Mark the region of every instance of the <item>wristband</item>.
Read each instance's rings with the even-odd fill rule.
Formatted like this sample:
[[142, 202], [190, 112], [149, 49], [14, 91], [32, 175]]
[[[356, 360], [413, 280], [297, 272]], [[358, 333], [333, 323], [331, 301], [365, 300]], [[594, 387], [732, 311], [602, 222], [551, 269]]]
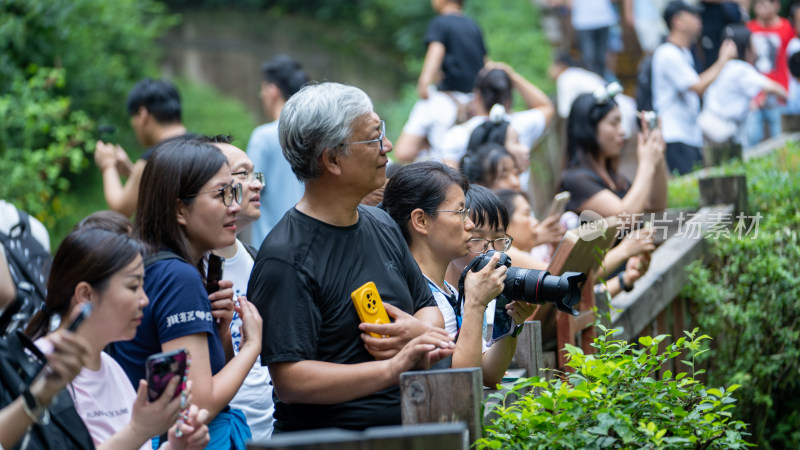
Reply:
[[25, 388], [22, 393], [23, 401], [23, 410], [34, 423], [40, 425], [46, 425], [50, 423], [50, 415], [48, 409], [40, 404], [36, 398], [34, 397], [29, 388]]
[[625, 292], [629, 292], [633, 290], [633, 286], [628, 286], [625, 284], [623, 274], [624, 276], [624, 272], [619, 272], [617, 276], [618, 278], [621, 289], [625, 291]]
[[513, 338], [516, 338], [521, 333], [523, 329], [524, 323], [516, 326], [514, 330], [511, 334], [510, 336]]

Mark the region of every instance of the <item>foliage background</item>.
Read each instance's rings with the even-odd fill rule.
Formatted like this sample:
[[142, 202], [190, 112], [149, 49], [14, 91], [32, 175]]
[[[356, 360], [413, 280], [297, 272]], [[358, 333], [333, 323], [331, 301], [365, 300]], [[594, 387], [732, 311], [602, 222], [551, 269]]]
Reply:
[[[796, 281], [800, 258], [800, 205], [796, 200], [800, 194], [800, 179], [796, 175], [800, 165], [800, 146], [795, 142], [767, 157], [732, 164], [713, 170], [711, 174], [747, 174], [750, 215], [760, 214], [757, 239], [753, 233], [743, 239], [710, 240], [712, 259], [706, 264], [697, 261], [690, 266], [690, 282], [682, 293], [694, 308], [693, 317], [702, 329], [716, 338], [712, 345], [712, 351], [699, 357], [708, 369], [709, 384], [732, 383], [743, 385], [737, 394], [740, 398], [736, 416], [751, 424], [752, 439], [762, 448], [798, 448], [800, 444], [800, 316], [800, 284]], [[670, 183], [670, 201], [687, 205], [697, 200], [696, 181], [684, 177]]]

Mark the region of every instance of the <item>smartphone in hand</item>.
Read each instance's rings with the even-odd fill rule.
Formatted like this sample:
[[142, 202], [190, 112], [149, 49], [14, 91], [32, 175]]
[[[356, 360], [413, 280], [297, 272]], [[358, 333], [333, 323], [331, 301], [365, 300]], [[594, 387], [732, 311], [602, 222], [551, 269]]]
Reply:
[[[351, 297], [361, 322], [365, 323], [386, 324], [391, 323], [375, 284], [376, 283], [369, 281], [351, 293]], [[368, 333], [374, 337], [383, 337], [374, 333]]]
[[72, 321], [67, 328], [67, 330], [74, 333], [91, 313], [92, 309], [92, 303], [84, 303], [81, 307], [80, 312]]
[[163, 393], [172, 378], [176, 376], [182, 378], [173, 398], [178, 396], [185, 389], [186, 376], [190, 360], [188, 352], [184, 349], [177, 349], [177, 350], [155, 354], [147, 358], [146, 363], [146, 379], [148, 383], [148, 398], [151, 402], [157, 400]]
[[571, 193], [567, 191], [563, 191], [555, 195], [549, 211], [547, 217], [555, 215], [561, 216], [566, 211], [566, 207], [569, 202], [571, 198]]
[[219, 281], [222, 279], [224, 258], [213, 254], [209, 254], [208, 259], [208, 270], [206, 278], [206, 291], [210, 294], [219, 290]]

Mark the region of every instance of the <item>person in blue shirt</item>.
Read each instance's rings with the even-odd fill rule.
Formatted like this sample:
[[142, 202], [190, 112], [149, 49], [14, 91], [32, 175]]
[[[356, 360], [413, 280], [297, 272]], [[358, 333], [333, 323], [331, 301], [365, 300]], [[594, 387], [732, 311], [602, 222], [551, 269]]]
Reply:
[[308, 76], [299, 63], [285, 55], [280, 55], [267, 62], [262, 68], [264, 79], [261, 83], [260, 95], [266, 115], [272, 121], [255, 129], [250, 138], [246, 151], [257, 170], [264, 173], [265, 184], [262, 193], [263, 204], [261, 210], [261, 217], [251, 226], [249, 243], [258, 248], [268, 233], [291, 207], [301, 199], [305, 186], [295, 177], [288, 162], [284, 156], [278, 138], [278, 118], [286, 101], [304, 85], [309, 82]]
[[133, 340], [115, 344], [115, 357], [132, 381], [144, 378], [144, 361], [152, 354], [185, 348], [192, 358], [188, 377], [195, 387], [194, 403], [208, 411], [213, 420], [209, 425], [211, 441], [207, 448], [242, 449], [251, 435], [244, 416], [239, 410], [230, 409], [228, 405], [256, 360], [261, 349], [261, 319], [255, 307], [243, 297], [238, 298], [243, 338], [237, 355], [233, 355], [229, 326], [233, 316], [232, 283], [226, 279], [219, 282], [220, 290], [209, 294], [204, 284], [204, 276], [200, 270], [209, 251], [233, 245], [236, 238], [236, 219], [242, 194], [241, 185], [234, 178], [223, 153], [211, 144], [185, 139], [174, 139], [159, 145], [149, 160], [143, 173], [133, 233], [149, 247], [150, 255], [145, 262], [145, 291], [151, 303], [143, 310], [142, 321]]

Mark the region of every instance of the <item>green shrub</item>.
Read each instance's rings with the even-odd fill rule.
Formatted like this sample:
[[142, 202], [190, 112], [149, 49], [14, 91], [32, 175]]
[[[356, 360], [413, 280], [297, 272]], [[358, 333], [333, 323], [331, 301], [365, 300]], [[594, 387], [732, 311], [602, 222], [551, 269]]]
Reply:
[[[800, 442], [800, 327], [798, 323], [800, 304], [800, 285], [797, 281], [800, 256], [800, 205], [796, 200], [800, 194], [800, 179], [796, 175], [800, 166], [800, 150], [795, 142], [769, 156], [747, 162], [748, 190], [751, 215], [761, 215], [752, 232], [742, 238], [710, 240], [712, 258], [708, 264], [697, 262], [690, 266], [690, 282], [681, 294], [691, 299], [696, 311], [693, 315], [699, 326], [720, 338], [715, 344], [713, 357], [701, 358], [708, 366], [710, 383], [732, 382], [742, 385], [737, 415], [752, 423], [753, 440], [762, 448], [797, 448]], [[745, 168], [740, 162], [718, 170], [723, 173], [741, 173]]]
[[76, 186], [85, 187], [90, 181], [85, 176], [97, 134], [96, 123], [115, 125], [119, 129], [128, 127], [128, 117], [123, 105], [129, 89], [138, 80], [155, 69], [153, 39], [175, 19], [166, 15], [164, 6], [155, 0], [5, 0], [0, 15], [0, 177], [3, 181], [0, 196], [34, 215], [51, 230], [65, 230], [74, 225], [76, 212], [88, 204], [95, 204], [96, 195], [71, 201], [69, 190]]
[[247, 110], [242, 102], [224, 95], [212, 86], [185, 80], [175, 80], [181, 96], [183, 116], [183, 122], [190, 131], [209, 135], [230, 134], [235, 138], [233, 144], [245, 150], [250, 136], [250, 135], [258, 124], [255, 119]]
[[83, 111], [71, 111], [69, 98], [53, 94], [66, 83], [64, 69], [40, 68], [31, 65], [26, 76], [16, 74], [8, 90], [0, 96], [0, 180], [0, 198], [11, 201], [18, 207], [29, 212], [49, 227], [55, 226], [57, 221], [65, 212], [59, 193], [67, 190], [70, 185], [66, 173], [76, 173], [88, 166], [86, 143], [90, 141], [93, 123]]
[[[535, 378], [518, 381], [510, 394], [496, 394], [502, 401], [495, 411], [500, 416], [484, 429], [484, 437], [476, 442], [476, 448], [506, 449], [551, 448], [581, 449], [586, 448], [698, 448], [729, 449], [744, 448], [748, 445], [744, 440], [746, 426], [742, 421], [734, 420], [730, 412], [735, 400], [731, 394], [740, 386], [707, 388], [696, 377], [704, 371], [694, 369], [694, 357], [706, 351], [701, 348], [706, 335], [698, 336], [696, 329], [659, 352], [659, 346], [669, 336], [641, 337], [637, 345], [613, 338], [614, 331], [598, 326], [602, 332], [594, 341], [595, 354], [585, 356], [580, 348], [567, 345], [570, 360], [567, 365], [575, 371], [546, 381]], [[659, 379], [657, 372], [664, 363], [683, 354], [691, 357], [684, 363], [693, 369], [691, 374], [683, 372], [674, 375], [667, 369]], [[515, 398], [527, 388], [540, 388], [540, 395], [527, 394], [514, 403], [506, 404], [509, 398]]]

